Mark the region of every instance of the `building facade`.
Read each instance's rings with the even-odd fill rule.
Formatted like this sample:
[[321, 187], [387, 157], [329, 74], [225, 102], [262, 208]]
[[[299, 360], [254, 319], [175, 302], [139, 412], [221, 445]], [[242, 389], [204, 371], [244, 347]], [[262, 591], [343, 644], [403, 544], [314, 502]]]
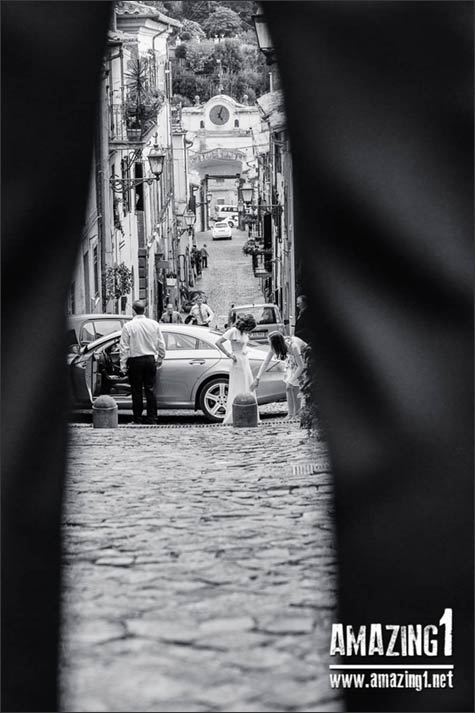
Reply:
[[260, 97], [257, 101], [263, 120], [268, 125], [269, 150], [259, 156], [260, 171], [261, 219], [261, 230], [264, 237], [265, 248], [272, 251], [272, 257], [266, 266], [268, 274], [265, 279], [265, 297], [279, 305], [284, 321], [292, 332], [295, 325], [296, 315], [296, 296], [295, 292], [296, 278], [294, 203], [292, 163], [282, 92], [279, 88]]
[[[173, 151], [178, 149], [173, 134], [171, 100], [172, 91], [169, 52], [170, 37], [181, 25], [175, 20], [164, 15], [153, 7], [126, 0], [115, 5], [113, 26], [109, 32], [103, 67], [100, 107], [98, 116], [90, 197], [80, 254], [70, 296], [69, 312], [106, 312], [130, 314], [133, 301], [140, 298], [146, 302], [149, 316], [159, 318], [167, 301], [178, 302], [175, 190], [177, 183], [176, 170], [186, 171], [186, 163], [174, 164]], [[164, 149], [163, 169], [158, 181], [151, 172], [148, 162], [149, 152], [157, 145]], [[187, 184], [187, 178], [182, 178], [181, 183]]]

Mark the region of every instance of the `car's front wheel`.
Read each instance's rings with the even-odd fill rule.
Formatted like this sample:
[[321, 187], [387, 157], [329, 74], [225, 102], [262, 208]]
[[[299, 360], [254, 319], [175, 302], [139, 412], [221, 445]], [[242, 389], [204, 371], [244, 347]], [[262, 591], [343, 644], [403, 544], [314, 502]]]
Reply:
[[225, 418], [229, 379], [224, 377], [216, 377], [208, 382], [201, 390], [199, 401], [200, 407], [208, 421], [215, 422], [220, 422]]

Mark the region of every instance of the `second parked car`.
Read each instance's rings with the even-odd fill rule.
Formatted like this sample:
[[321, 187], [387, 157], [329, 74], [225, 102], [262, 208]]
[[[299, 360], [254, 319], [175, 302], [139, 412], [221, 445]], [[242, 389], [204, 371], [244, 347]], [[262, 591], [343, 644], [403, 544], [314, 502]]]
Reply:
[[257, 304], [233, 305], [229, 311], [228, 320], [228, 325], [233, 327], [236, 322], [238, 316], [242, 314], [252, 314], [256, 322], [256, 326], [250, 334], [251, 339], [257, 342], [267, 342], [267, 337], [270, 332], [277, 331], [285, 333], [286, 329], [280, 313], [279, 307], [273, 303], [261, 303]]

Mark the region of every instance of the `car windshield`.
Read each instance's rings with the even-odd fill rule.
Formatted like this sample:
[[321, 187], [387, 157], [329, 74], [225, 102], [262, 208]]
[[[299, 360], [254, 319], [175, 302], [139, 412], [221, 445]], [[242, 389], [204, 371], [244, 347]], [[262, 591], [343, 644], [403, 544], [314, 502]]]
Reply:
[[227, 228], [228, 226], [229, 225], [225, 222], [218, 222], [220, 223], [215, 223], [215, 228]]
[[234, 325], [238, 315], [243, 314], [251, 314], [256, 321], [256, 325], [265, 324], [275, 324], [279, 322], [275, 307], [271, 305], [258, 305], [260, 306], [248, 307], [236, 310], [232, 310], [231, 315], [231, 320]]

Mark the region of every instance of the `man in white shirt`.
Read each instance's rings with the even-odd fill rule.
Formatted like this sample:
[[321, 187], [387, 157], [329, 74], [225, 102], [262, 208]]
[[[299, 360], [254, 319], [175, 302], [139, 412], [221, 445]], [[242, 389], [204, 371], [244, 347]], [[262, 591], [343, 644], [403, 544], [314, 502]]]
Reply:
[[194, 323], [199, 326], [209, 326], [214, 316], [214, 314], [207, 304], [204, 303], [203, 297], [200, 294], [196, 299], [195, 305], [191, 308], [190, 313]]
[[147, 408], [147, 423], [157, 423], [157, 403], [154, 390], [156, 379], [157, 366], [160, 365], [165, 355], [165, 343], [158, 322], [144, 316], [145, 306], [141, 300], [133, 303], [134, 318], [123, 325], [120, 342], [120, 368], [123, 373], [128, 373], [132, 394], [133, 416], [133, 422], [138, 424], [142, 423], [143, 400], [143, 390], [145, 393]]

